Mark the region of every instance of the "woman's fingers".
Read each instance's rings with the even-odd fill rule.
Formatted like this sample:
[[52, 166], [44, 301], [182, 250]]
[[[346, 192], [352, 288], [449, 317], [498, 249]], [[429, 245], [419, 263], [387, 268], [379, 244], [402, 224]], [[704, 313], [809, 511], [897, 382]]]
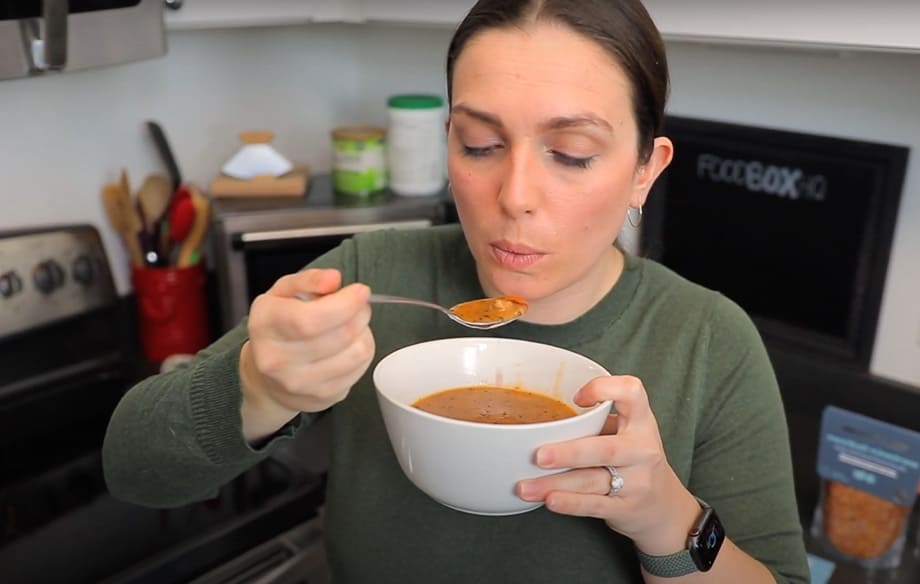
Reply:
[[368, 331], [367, 335], [341, 354], [321, 362], [303, 368], [303, 387], [309, 391], [288, 391], [285, 401], [303, 411], [315, 411], [317, 402], [322, 403], [324, 408], [339, 402], [347, 396], [350, 389], [366, 371], [374, 355], [374, 344], [373, 337]]
[[603, 467], [582, 468], [534, 479], [520, 480], [516, 488], [518, 496], [525, 500], [532, 501], [545, 500], [550, 493], [560, 491], [581, 494], [588, 494], [607, 495], [610, 489], [611, 474]]
[[306, 301], [292, 297], [277, 295], [271, 291], [256, 298], [252, 307], [249, 325], [252, 332], [253, 327], [263, 326], [277, 338], [291, 340], [309, 339], [319, 336], [344, 325], [354, 318], [363, 310], [368, 309], [369, 288], [362, 284], [353, 284], [334, 292]]
[[338, 270], [330, 269], [308, 269], [297, 273], [284, 276], [277, 280], [269, 290], [270, 295], [292, 298], [297, 294], [324, 296], [338, 290], [341, 285], [341, 274]]
[[621, 416], [620, 427], [633, 421], [644, 421], [645, 416], [651, 413], [645, 388], [640, 380], [634, 376], [622, 375], [620, 376], [606, 376], [593, 379], [578, 391], [574, 397], [575, 403], [584, 407], [588, 407], [594, 404], [609, 400], [614, 400], [613, 410]]
[[337, 357], [343, 353], [363, 335], [368, 332], [372, 311], [369, 304], [364, 304], [350, 319], [338, 326], [321, 331], [314, 334], [302, 334], [278, 340], [279, 342], [292, 344], [292, 349], [299, 352], [303, 360], [311, 363]]
[[602, 494], [586, 495], [563, 491], [554, 491], [545, 498], [544, 503], [548, 509], [556, 513], [574, 516], [590, 517], [609, 521], [610, 517], [617, 515], [617, 507], [622, 505], [623, 500], [617, 497], [612, 497]]
[[[341, 400], [369, 366], [374, 354], [374, 340], [369, 325], [371, 318], [368, 286], [357, 283], [341, 288], [341, 274], [336, 270], [320, 270], [312, 269], [280, 278], [269, 291], [256, 298], [252, 305], [248, 322], [249, 341], [246, 353], [246, 393], [255, 401], [271, 398], [289, 408], [295, 407], [305, 411], [323, 409]], [[302, 300], [297, 296], [309, 296], [311, 300]]]
[[621, 433], [616, 435], [601, 435], [544, 445], [536, 450], [535, 459], [536, 465], [546, 469], [559, 469], [601, 467], [610, 464], [625, 466], [645, 462], [657, 455], [653, 447], [646, 441]]
[[263, 342], [253, 343], [252, 353], [258, 367], [263, 372], [290, 379], [290, 387], [311, 386], [314, 382], [337, 378], [357, 369], [364, 370], [373, 357], [374, 345], [372, 333], [366, 325], [361, 329], [357, 324], [349, 328], [348, 339], [344, 338], [345, 332], [335, 332], [312, 340], [309, 344], [296, 341], [267, 343]]
[[612, 399], [617, 413], [609, 416], [599, 436], [540, 446], [535, 455], [536, 464], [544, 468], [580, 468], [610, 464], [626, 465], [656, 458], [659, 441], [651, 436], [657, 434], [657, 426], [641, 381], [631, 376], [611, 376], [596, 378], [584, 386], [575, 396], [575, 403], [586, 406]]

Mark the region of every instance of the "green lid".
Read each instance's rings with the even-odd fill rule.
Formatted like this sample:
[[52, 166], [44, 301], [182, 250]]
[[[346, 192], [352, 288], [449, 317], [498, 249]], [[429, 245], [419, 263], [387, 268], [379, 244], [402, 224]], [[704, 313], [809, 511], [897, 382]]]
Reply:
[[431, 109], [443, 107], [444, 101], [441, 97], [434, 95], [410, 94], [398, 95], [393, 96], [388, 99], [388, 106], [392, 108], [401, 109]]

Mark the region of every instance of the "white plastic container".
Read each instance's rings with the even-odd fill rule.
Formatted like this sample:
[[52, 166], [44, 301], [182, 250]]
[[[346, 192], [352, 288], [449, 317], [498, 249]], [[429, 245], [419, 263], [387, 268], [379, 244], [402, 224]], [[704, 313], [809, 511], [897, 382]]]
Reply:
[[446, 152], [445, 103], [439, 95], [394, 95], [388, 99], [387, 163], [390, 189], [398, 195], [409, 196], [428, 196], [442, 192], [446, 179]]

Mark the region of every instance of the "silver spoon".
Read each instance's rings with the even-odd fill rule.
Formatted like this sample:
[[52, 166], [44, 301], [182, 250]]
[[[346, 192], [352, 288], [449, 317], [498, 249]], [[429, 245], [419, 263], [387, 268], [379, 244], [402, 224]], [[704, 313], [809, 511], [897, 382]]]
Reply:
[[[404, 304], [420, 306], [438, 310], [456, 322], [467, 327], [479, 330], [489, 330], [508, 324], [520, 318], [528, 310], [526, 301], [518, 297], [508, 296], [493, 298], [476, 299], [459, 303], [449, 308], [433, 303], [421, 300], [405, 297], [380, 294], [371, 294], [368, 302], [375, 303]], [[310, 301], [316, 297], [298, 292], [295, 297], [304, 301]]]

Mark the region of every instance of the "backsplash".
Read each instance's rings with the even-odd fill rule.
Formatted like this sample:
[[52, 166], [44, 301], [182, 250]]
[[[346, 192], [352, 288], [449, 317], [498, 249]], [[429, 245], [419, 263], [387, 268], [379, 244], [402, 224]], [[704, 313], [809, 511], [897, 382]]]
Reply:
[[[263, 128], [275, 131], [274, 147], [294, 160], [310, 164], [315, 173], [329, 170], [329, 129], [345, 123], [385, 123], [385, 96], [409, 90], [444, 93], [443, 61], [450, 30], [362, 25], [309, 25], [287, 27], [169, 32], [167, 57], [129, 65], [63, 75], [0, 82], [0, 167], [3, 171], [1, 229], [62, 223], [91, 223], [101, 228], [120, 294], [130, 293], [127, 257], [105, 219], [99, 196], [101, 186], [126, 166], [136, 187], [147, 172], [164, 170], [143, 124], [153, 118], [163, 125], [186, 177], [204, 186], [236, 149], [239, 130]], [[920, 184], [920, 55], [817, 52], [726, 47], [678, 43], [668, 46], [672, 79], [671, 114], [907, 145], [911, 150], [872, 363], [872, 372], [920, 387]]]

